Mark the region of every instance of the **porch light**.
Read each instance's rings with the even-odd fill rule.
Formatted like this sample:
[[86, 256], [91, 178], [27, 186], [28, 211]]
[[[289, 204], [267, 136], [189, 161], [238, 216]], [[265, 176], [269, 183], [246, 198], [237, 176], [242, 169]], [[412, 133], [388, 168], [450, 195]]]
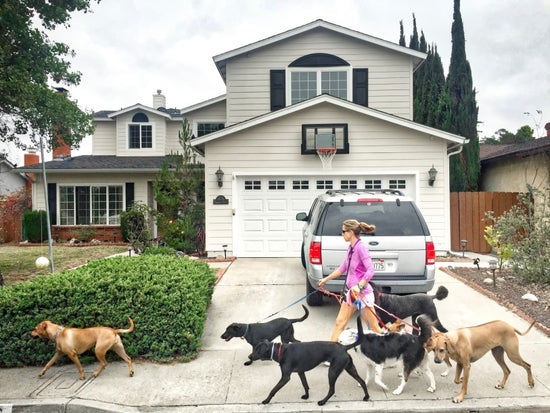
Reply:
[[429, 176], [429, 180], [428, 182], [430, 186], [434, 186], [433, 185], [436, 179], [436, 176], [438, 172], [434, 167], [432, 164], [432, 166], [428, 172]]
[[215, 173], [217, 179], [218, 187], [222, 187], [223, 185], [223, 178], [224, 174], [223, 170], [219, 167], [217, 171]]

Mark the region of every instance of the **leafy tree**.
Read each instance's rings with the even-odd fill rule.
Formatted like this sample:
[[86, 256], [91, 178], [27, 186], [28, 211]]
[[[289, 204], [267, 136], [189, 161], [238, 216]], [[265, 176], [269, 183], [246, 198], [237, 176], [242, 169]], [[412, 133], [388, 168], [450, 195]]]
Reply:
[[477, 127], [478, 109], [475, 96], [476, 92], [473, 86], [471, 70], [469, 63], [466, 57], [464, 32], [460, 9], [460, 0], [454, 0], [454, 8], [452, 30], [452, 47], [451, 60], [447, 82], [447, 87], [450, 99], [449, 123], [444, 130], [469, 138], [469, 143], [465, 145], [460, 153], [450, 158], [450, 191], [477, 191], [480, 171], [479, 144], [477, 133]]
[[171, 155], [171, 164], [164, 164], [153, 182], [155, 197], [159, 206], [159, 210], [156, 214], [158, 228], [165, 243], [172, 248], [188, 253], [203, 252], [204, 248], [203, 242], [204, 228], [204, 170], [202, 164], [197, 163], [192, 149], [190, 145], [191, 132], [188, 120], [184, 119], [182, 129], [179, 133], [179, 142], [184, 152]]
[[528, 125], [524, 125], [514, 134], [503, 128], [499, 129], [493, 136], [489, 138], [485, 138], [483, 141], [484, 144], [514, 144], [523, 143], [535, 139], [534, 135], [534, 130], [530, 127]]
[[63, 88], [54, 89], [48, 85], [53, 82], [59, 85], [74, 86], [80, 83], [81, 74], [71, 70], [71, 64], [67, 59], [75, 54], [66, 44], [51, 41], [45, 32], [61, 25], [68, 26], [71, 13], [77, 11], [89, 12], [91, 0], [58, 0], [54, 2], [17, 0], [3, 0], [0, 9], [0, 141], [11, 142], [20, 147], [25, 147], [25, 139], [29, 137], [35, 146], [40, 136], [46, 137], [48, 149], [56, 148], [60, 137], [68, 145], [76, 147], [85, 136], [93, 132], [92, 115], [79, 109], [76, 102], [71, 101]]

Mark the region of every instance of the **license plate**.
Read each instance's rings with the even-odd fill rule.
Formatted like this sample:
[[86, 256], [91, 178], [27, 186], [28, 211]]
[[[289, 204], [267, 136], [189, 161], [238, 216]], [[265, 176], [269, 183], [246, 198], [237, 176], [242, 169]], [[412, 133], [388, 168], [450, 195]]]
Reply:
[[379, 272], [381, 271], [385, 271], [385, 262], [381, 260], [372, 260], [374, 270]]

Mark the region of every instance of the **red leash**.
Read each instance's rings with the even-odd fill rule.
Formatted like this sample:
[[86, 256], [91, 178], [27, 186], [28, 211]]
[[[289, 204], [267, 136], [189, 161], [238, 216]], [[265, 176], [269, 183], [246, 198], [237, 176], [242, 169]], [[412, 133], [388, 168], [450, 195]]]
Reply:
[[[320, 286], [319, 285], [318, 290], [321, 292], [326, 295], [335, 297], [341, 305], [344, 300], [343, 296], [340, 294], [333, 293], [327, 290]], [[387, 330], [387, 327], [377, 314], [372, 308], [367, 307], [367, 309], [373, 313], [375, 317], [382, 326]], [[381, 308], [375, 305], [377, 304], [374, 305], [379, 308]]]

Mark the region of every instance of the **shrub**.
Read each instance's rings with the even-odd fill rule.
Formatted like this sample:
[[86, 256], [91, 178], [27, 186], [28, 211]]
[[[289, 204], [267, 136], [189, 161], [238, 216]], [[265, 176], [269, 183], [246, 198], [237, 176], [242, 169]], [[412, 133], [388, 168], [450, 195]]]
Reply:
[[[156, 361], [188, 360], [196, 356], [199, 347], [208, 305], [212, 295], [215, 278], [213, 271], [206, 263], [176, 256], [158, 255], [145, 255], [138, 257], [117, 257], [93, 261], [83, 267], [37, 278], [31, 281], [0, 289], [0, 367], [12, 367], [28, 365], [44, 365], [54, 354], [54, 346], [47, 340], [32, 339], [29, 333], [40, 321], [49, 320], [57, 324], [74, 327], [86, 327], [102, 325], [118, 328], [127, 328], [129, 315], [135, 323], [135, 331], [123, 335], [123, 341], [128, 355]], [[89, 361], [94, 358], [93, 353], [88, 351], [82, 361]], [[63, 362], [70, 363], [68, 357], [62, 357]], [[109, 358], [118, 358], [109, 351]]]
[[40, 243], [48, 239], [48, 235], [47, 220], [46, 211], [40, 210], [32, 211], [28, 210], [24, 212], [23, 223], [23, 228], [26, 238], [29, 242], [36, 243]]
[[152, 234], [149, 228], [149, 222], [148, 218], [150, 210], [146, 205], [138, 203], [134, 203], [128, 210], [121, 213], [121, 231], [123, 240], [130, 243], [136, 252], [142, 252], [150, 245]]
[[509, 263], [514, 271], [520, 275], [524, 281], [545, 284], [550, 284], [550, 245], [550, 201], [547, 196], [548, 190], [544, 191], [528, 186], [528, 193], [520, 196], [521, 205], [513, 207], [496, 219], [488, 214], [493, 223], [494, 231], [499, 233], [500, 244], [508, 244], [510, 248]]

